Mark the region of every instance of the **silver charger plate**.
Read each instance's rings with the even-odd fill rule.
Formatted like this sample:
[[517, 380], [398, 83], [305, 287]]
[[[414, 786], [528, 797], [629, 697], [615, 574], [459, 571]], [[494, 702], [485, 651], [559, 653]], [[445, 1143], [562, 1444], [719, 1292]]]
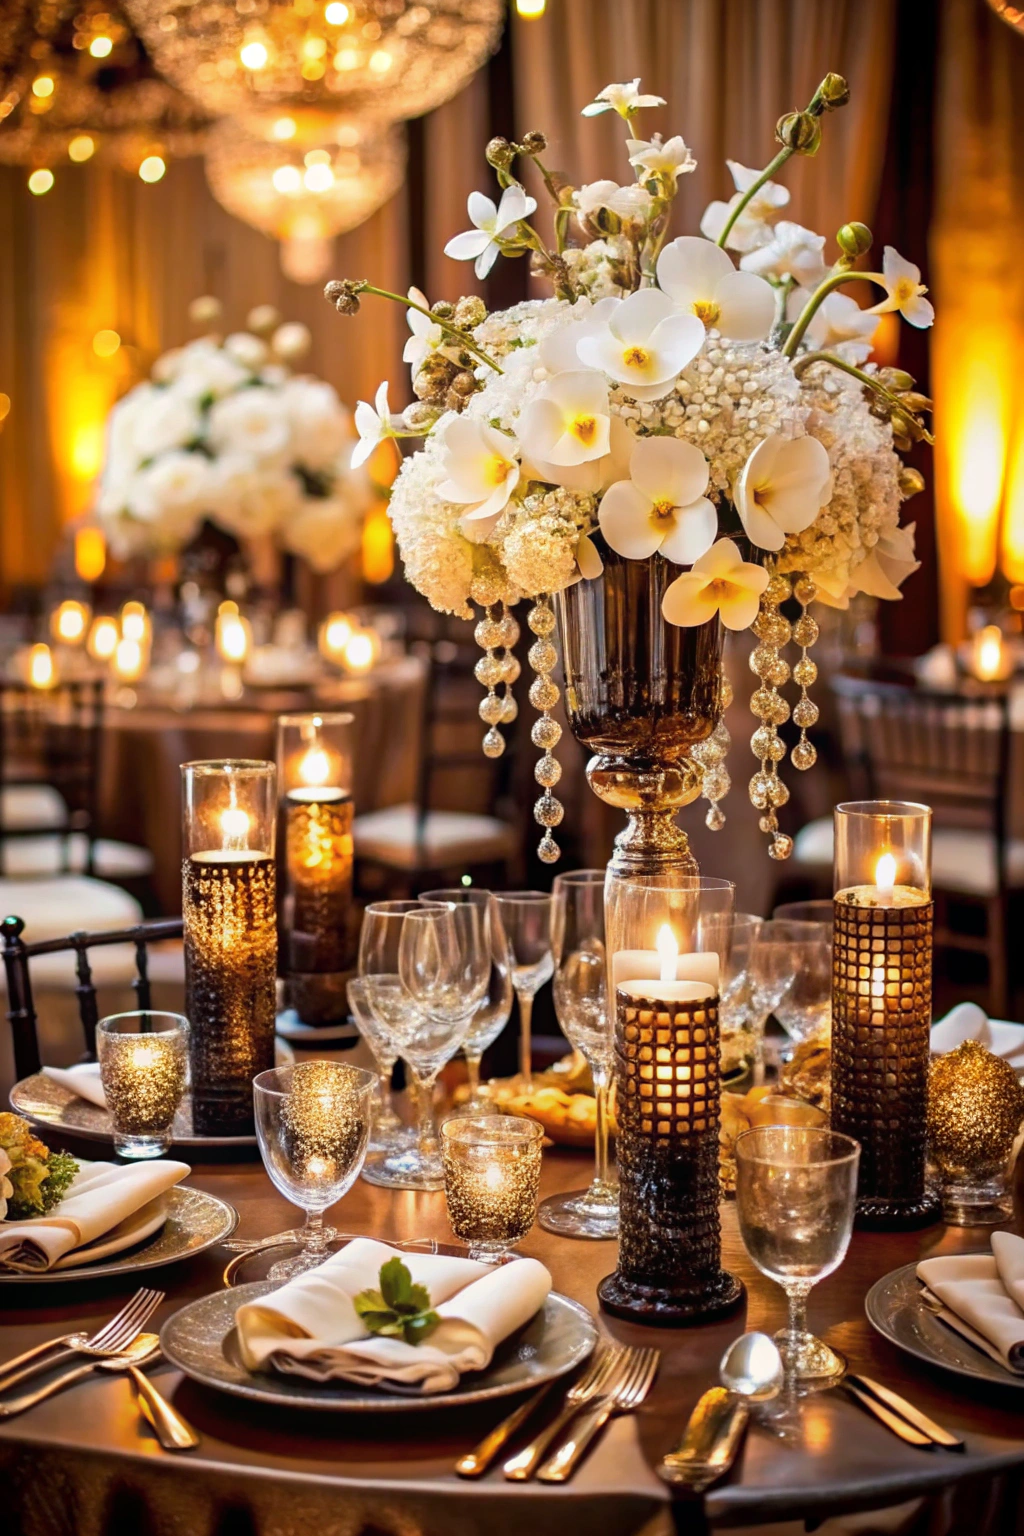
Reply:
[[0, 1287], [11, 1285], [45, 1285], [82, 1282], [99, 1277], [129, 1276], [195, 1256], [230, 1237], [239, 1222], [238, 1213], [232, 1205], [216, 1196], [195, 1188], [175, 1186], [168, 1191], [166, 1220], [154, 1235], [133, 1247], [92, 1265], [27, 1274], [0, 1271]]
[[[113, 1129], [109, 1111], [81, 1098], [43, 1073], [36, 1073], [17, 1082], [8, 1097], [13, 1110], [38, 1127], [62, 1132], [78, 1138], [112, 1144]], [[172, 1145], [197, 1151], [257, 1145], [255, 1135], [233, 1136], [200, 1136], [193, 1131], [190, 1099], [186, 1096], [172, 1125]]]
[[868, 1320], [877, 1331], [903, 1351], [926, 1363], [964, 1377], [1024, 1390], [1024, 1376], [1017, 1376], [975, 1347], [931, 1311], [921, 1299], [921, 1285], [916, 1276], [916, 1264], [911, 1263], [894, 1270], [877, 1281], [865, 1297], [865, 1310]]
[[570, 1372], [591, 1354], [597, 1340], [597, 1327], [585, 1306], [554, 1292], [533, 1319], [498, 1348], [487, 1370], [465, 1376], [453, 1392], [423, 1396], [373, 1391], [337, 1383], [325, 1385], [277, 1373], [251, 1373], [241, 1361], [234, 1322], [239, 1307], [280, 1288], [266, 1280], [215, 1293], [187, 1304], [164, 1324], [160, 1342], [166, 1359], [197, 1383], [246, 1399], [278, 1407], [337, 1412], [405, 1412], [471, 1404], [528, 1390]]

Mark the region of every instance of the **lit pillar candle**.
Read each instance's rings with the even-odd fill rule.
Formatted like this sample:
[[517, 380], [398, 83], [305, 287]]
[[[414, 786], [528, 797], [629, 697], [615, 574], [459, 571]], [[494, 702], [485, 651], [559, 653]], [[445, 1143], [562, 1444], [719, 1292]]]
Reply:
[[275, 766], [267, 761], [192, 762], [183, 765], [184, 821], [183, 907], [186, 977], [186, 1012], [190, 1021], [194, 1128], [201, 1135], [253, 1134], [252, 1077], [273, 1066], [276, 1009]]
[[338, 611], [328, 615], [321, 625], [318, 632], [318, 647], [323, 658], [337, 665], [342, 665], [344, 650], [356, 627], [353, 621], [346, 613]]
[[831, 1120], [833, 1128], [856, 1138], [862, 1145], [858, 1187], [858, 1222], [866, 1226], [903, 1228], [927, 1224], [938, 1216], [938, 1202], [925, 1188], [926, 1125], [933, 951], [933, 906], [930, 882], [931, 809], [923, 805], [883, 801], [840, 804], [835, 810], [835, 871], [831, 1069]]
[[58, 680], [56, 667], [50, 647], [44, 643], [39, 643], [32, 646], [26, 654], [25, 665], [26, 680], [31, 687], [42, 690], [53, 688]]
[[85, 640], [90, 618], [90, 610], [88, 606], [75, 600], [69, 599], [59, 604], [51, 615], [51, 632], [54, 638], [62, 644], [77, 646]]

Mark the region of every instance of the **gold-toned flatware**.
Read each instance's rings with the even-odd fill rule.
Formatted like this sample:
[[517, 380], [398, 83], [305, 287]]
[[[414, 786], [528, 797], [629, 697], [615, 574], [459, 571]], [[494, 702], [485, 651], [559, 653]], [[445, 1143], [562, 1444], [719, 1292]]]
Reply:
[[[6, 1392], [23, 1380], [60, 1362], [62, 1358], [79, 1354], [102, 1359], [122, 1354], [140, 1333], [165, 1297], [165, 1292], [141, 1287], [119, 1312], [93, 1334], [88, 1336], [81, 1332], [67, 1334], [40, 1344], [7, 1362], [0, 1373], [0, 1393]], [[60, 1352], [51, 1356], [52, 1349]]]
[[456, 1474], [465, 1478], [476, 1478], [485, 1473], [499, 1452], [526, 1421], [547, 1394], [552, 1383], [545, 1383], [493, 1429], [473, 1450], [457, 1460], [454, 1466]]
[[868, 1392], [944, 1449], [961, 1451], [965, 1449], [965, 1441], [946, 1429], [896, 1392], [871, 1378], [859, 1373], [851, 1373], [846, 1380]]
[[[128, 1362], [127, 1371], [135, 1385], [140, 1411], [153, 1430], [161, 1446], [166, 1450], [175, 1452], [193, 1449], [199, 1444], [199, 1436], [188, 1422], [178, 1413], [157, 1388], [134, 1362]], [[145, 1363], [155, 1363], [162, 1353], [158, 1348], [145, 1357]]]
[[0, 1419], [12, 1418], [25, 1412], [90, 1376], [95, 1371], [126, 1372], [134, 1365], [139, 1365], [156, 1357], [159, 1352], [159, 1336], [143, 1333], [120, 1355], [111, 1359], [93, 1359], [75, 1368], [32, 1392], [0, 1404]]
[[691, 1414], [678, 1445], [663, 1457], [657, 1469], [663, 1480], [671, 1484], [685, 1486], [697, 1493], [704, 1491], [729, 1471], [736, 1457], [749, 1421], [749, 1409], [744, 1401], [725, 1387], [712, 1387], [702, 1395]]
[[936, 1448], [935, 1441], [881, 1403], [868, 1392], [856, 1385], [847, 1377], [842, 1384], [843, 1388], [862, 1406], [887, 1428], [906, 1443], [919, 1448], [932, 1450]]
[[527, 1481], [539, 1465], [548, 1447], [572, 1420], [579, 1411], [605, 1390], [616, 1376], [629, 1351], [623, 1346], [609, 1346], [595, 1352], [585, 1372], [568, 1391], [561, 1410], [550, 1424], [535, 1437], [533, 1441], [504, 1464], [503, 1473], [507, 1481]]
[[590, 1444], [612, 1416], [636, 1411], [644, 1401], [655, 1379], [660, 1361], [660, 1351], [651, 1348], [629, 1350], [629, 1357], [617, 1374], [614, 1386], [592, 1407], [580, 1416], [568, 1437], [557, 1450], [540, 1468], [537, 1475], [541, 1482], [563, 1483], [569, 1479]]

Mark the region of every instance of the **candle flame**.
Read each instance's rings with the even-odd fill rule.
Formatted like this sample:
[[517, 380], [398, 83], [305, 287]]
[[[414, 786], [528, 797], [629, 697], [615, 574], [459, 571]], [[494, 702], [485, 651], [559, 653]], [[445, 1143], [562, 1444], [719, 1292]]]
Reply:
[[244, 810], [233, 805], [225, 809], [220, 815], [221, 827], [226, 845], [231, 844], [243, 845], [250, 826], [250, 818]]
[[354, 632], [354, 624], [348, 615], [342, 612], [336, 612], [329, 615], [325, 621], [321, 633], [321, 654], [332, 657], [338, 657]]
[[975, 671], [980, 680], [993, 680], [999, 677], [1003, 668], [1003, 654], [1002, 633], [997, 625], [984, 626], [976, 638], [976, 650]]
[[343, 652], [343, 663], [347, 670], [358, 673], [368, 671], [376, 660], [378, 647], [375, 635], [371, 631], [356, 631], [346, 642]]
[[298, 764], [298, 773], [303, 785], [318, 787], [326, 784], [330, 773], [330, 762], [327, 754], [321, 747], [311, 747], [304, 755]]
[[129, 601], [124, 604], [121, 611], [121, 635], [125, 639], [141, 643], [146, 639], [149, 629], [149, 618], [146, 608], [141, 602]]
[[128, 682], [139, 680], [144, 668], [144, 655], [141, 644], [133, 638], [123, 637], [115, 646], [113, 661], [114, 670], [119, 679]]
[[674, 981], [676, 977], [676, 967], [679, 950], [677, 941], [670, 925], [666, 922], [659, 931], [656, 941], [656, 947], [660, 960], [661, 967], [660, 980], [665, 981]]
[[236, 613], [222, 612], [218, 614], [215, 626], [215, 641], [217, 650], [224, 661], [231, 663], [239, 663], [246, 660], [250, 647], [250, 631], [247, 621]]
[[88, 647], [91, 655], [98, 660], [109, 660], [114, 654], [118, 641], [118, 625], [111, 617], [98, 617], [94, 622], [89, 636]]
[[52, 618], [52, 627], [57, 638], [67, 643], [76, 644], [84, 638], [89, 615], [89, 610], [81, 603], [70, 599], [61, 603], [55, 611]]
[[886, 853], [879, 858], [876, 868], [875, 877], [875, 883], [880, 891], [891, 893], [895, 885], [897, 868], [895, 857], [890, 853]]
[[36, 688], [45, 689], [52, 687], [56, 681], [55, 667], [50, 649], [46, 644], [41, 643], [32, 646], [29, 654], [28, 679], [31, 685]]

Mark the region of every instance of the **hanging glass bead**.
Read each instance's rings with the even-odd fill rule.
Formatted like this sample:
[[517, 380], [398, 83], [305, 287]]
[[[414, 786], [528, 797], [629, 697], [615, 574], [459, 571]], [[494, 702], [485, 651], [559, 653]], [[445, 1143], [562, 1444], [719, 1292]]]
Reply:
[[816, 748], [807, 736], [807, 730], [817, 724], [819, 709], [808, 696], [808, 689], [817, 679], [817, 667], [807, 652], [819, 636], [819, 626], [806, 610], [817, 594], [815, 584], [808, 576], [800, 576], [794, 585], [794, 595], [801, 606], [801, 615], [793, 628], [793, 638], [801, 647], [801, 655], [793, 669], [793, 676], [802, 692], [793, 710], [793, 722], [800, 727], [800, 736], [791, 753], [792, 764], [799, 770], [805, 771], [815, 764], [817, 756]]
[[560, 849], [551, 834], [551, 828], [560, 824], [565, 813], [562, 804], [550, 791], [561, 777], [561, 766], [551, 753], [562, 735], [561, 726], [548, 713], [559, 701], [561, 691], [550, 675], [558, 663], [557, 650], [550, 638], [554, 631], [556, 622], [549, 597], [545, 594], [538, 597], [527, 615], [527, 624], [536, 638], [528, 653], [529, 664], [537, 674], [529, 690], [530, 703], [541, 713], [531, 730], [531, 740], [543, 753], [535, 766], [534, 777], [544, 791], [534, 805], [534, 816], [537, 823], [546, 829], [538, 847], [538, 855], [542, 862], [553, 863], [560, 857]]
[[759, 829], [770, 837], [769, 854], [774, 859], [786, 859], [792, 850], [792, 839], [779, 831], [776, 809], [789, 801], [789, 791], [778, 775], [778, 766], [787, 753], [777, 728], [789, 718], [789, 706], [777, 691], [790, 678], [790, 668], [779, 652], [791, 637], [792, 627], [778, 607], [791, 596], [792, 585], [789, 577], [774, 572], [761, 599], [759, 611], [752, 628], [759, 642], [750, 655], [749, 664], [760, 685], [751, 696], [750, 709], [761, 723], [751, 736], [751, 749], [760, 766], [749, 781], [748, 794], [752, 805], [763, 813], [759, 819]]
[[[725, 723], [724, 714], [709, 737], [693, 746], [689, 754], [702, 771], [701, 796], [710, 803], [705, 816], [705, 825], [712, 831], [720, 831], [726, 825], [726, 816], [718, 802], [724, 798], [731, 788], [731, 779], [724, 765], [731, 743], [731, 736]], [[722, 712], [732, 700], [732, 690], [723, 670], [721, 681]]]
[[498, 695], [496, 688], [505, 678], [504, 659], [496, 654], [496, 649], [504, 644], [505, 622], [508, 617], [503, 603], [488, 605], [484, 617], [475, 625], [474, 638], [486, 653], [477, 662], [474, 669], [475, 678], [488, 690], [479, 707], [480, 719], [490, 727], [483, 738], [482, 747], [485, 756], [491, 759], [499, 758], [505, 750], [505, 740], [496, 726], [506, 719], [506, 698]]

